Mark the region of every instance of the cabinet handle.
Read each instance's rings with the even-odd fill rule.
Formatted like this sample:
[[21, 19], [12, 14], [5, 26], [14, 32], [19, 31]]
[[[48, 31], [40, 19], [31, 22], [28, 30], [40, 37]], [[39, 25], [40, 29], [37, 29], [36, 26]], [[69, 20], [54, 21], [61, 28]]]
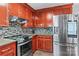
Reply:
[[4, 52], [10, 50], [10, 48], [9, 48], [2, 50], [2, 52]]

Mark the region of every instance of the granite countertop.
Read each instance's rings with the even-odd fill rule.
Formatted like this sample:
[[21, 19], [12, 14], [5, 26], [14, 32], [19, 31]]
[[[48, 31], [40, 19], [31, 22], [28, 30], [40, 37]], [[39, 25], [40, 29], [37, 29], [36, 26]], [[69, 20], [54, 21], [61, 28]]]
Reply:
[[1, 39], [0, 42], [0, 46], [1, 46], [14, 42], [16, 42], [16, 40], [5, 39]]
[[25, 35], [29, 35], [27, 36], [33, 35], [31, 36], [38, 35], [54, 35], [52, 34], [22, 34]]

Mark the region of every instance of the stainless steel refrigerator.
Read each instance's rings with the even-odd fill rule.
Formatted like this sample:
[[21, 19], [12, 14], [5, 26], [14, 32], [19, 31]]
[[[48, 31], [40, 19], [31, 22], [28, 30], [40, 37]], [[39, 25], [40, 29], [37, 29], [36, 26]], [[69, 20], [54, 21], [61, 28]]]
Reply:
[[53, 54], [55, 56], [78, 56], [79, 54], [79, 50], [78, 52], [79, 48], [79, 14], [66, 14], [64, 15], [54, 15], [53, 18], [53, 51], [54, 49]]

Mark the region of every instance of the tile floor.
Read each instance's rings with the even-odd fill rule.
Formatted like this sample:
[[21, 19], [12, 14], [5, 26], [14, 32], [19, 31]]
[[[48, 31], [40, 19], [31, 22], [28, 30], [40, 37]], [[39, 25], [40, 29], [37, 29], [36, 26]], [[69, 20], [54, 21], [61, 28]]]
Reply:
[[46, 52], [44, 51], [38, 50], [32, 55], [35, 56], [53, 56], [53, 53]]

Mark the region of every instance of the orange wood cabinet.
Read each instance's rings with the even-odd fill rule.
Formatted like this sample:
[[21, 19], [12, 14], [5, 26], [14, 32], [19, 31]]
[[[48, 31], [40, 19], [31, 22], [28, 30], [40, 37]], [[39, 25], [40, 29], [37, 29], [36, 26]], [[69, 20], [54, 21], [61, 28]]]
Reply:
[[32, 12], [30, 9], [30, 7], [27, 7], [20, 3], [9, 3], [8, 6], [9, 11], [8, 14], [12, 16], [16, 16], [20, 18], [22, 18], [28, 20], [28, 22], [24, 25], [22, 26], [26, 28], [29, 27], [33, 27]]
[[42, 28], [51, 27], [53, 24], [52, 13], [48, 11], [41, 11], [43, 12], [39, 12], [38, 15], [38, 20], [36, 20], [36, 27], [44, 27]]
[[32, 39], [32, 52], [34, 53], [37, 49], [37, 47], [36, 36], [33, 36]]
[[[33, 27], [33, 22], [32, 15], [32, 11], [28, 9], [25, 11], [28, 11], [28, 16], [25, 16], [28, 18], [26, 19], [28, 22], [22, 26], [25, 28], [28, 27], [30, 27], [28, 28]], [[27, 12], [26, 13], [27, 15]]]
[[36, 15], [38, 16], [35, 16], [35, 21], [34, 19], [35, 23], [35, 27], [44, 27], [42, 20], [40, 15]]
[[68, 5], [58, 6], [53, 8], [53, 14], [55, 15], [68, 14], [72, 14], [72, 5], [74, 4], [66, 4]]
[[32, 11], [30, 10], [28, 10], [28, 22], [27, 26], [29, 27], [33, 27], [33, 23], [32, 16]]
[[36, 40], [40, 40], [38, 42], [38, 46], [39, 48], [37, 49], [45, 51], [52, 52], [52, 48], [53, 50], [52, 45], [53, 47], [52, 42], [52, 37], [50, 36], [44, 37], [46, 36], [41, 36], [41, 38]]
[[26, 7], [21, 4], [22, 3], [8, 3], [8, 7], [9, 13], [8, 11], [9, 15], [13, 16], [17, 16], [17, 17], [25, 19], [26, 17]]
[[40, 17], [39, 21], [40, 19], [40, 27], [45, 27], [46, 19], [46, 13], [45, 12], [41, 12]]
[[72, 8], [73, 10], [72, 5], [73, 4], [68, 4], [70, 5], [66, 5], [62, 7], [63, 9], [63, 14], [72, 14]]
[[34, 26], [37, 27], [45, 27], [45, 13], [41, 12], [36, 12], [35, 16], [34, 17], [34, 21], [33, 19], [34, 23]]
[[52, 27], [53, 25], [53, 16], [52, 11], [46, 11], [45, 14], [46, 12], [45, 18], [44, 22], [45, 20], [45, 27]]
[[45, 51], [52, 52], [52, 48], [53, 50], [52, 45], [52, 40], [50, 39], [45, 39], [44, 42], [43, 46], [44, 46], [43, 50]]
[[16, 42], [15, 42], [2, 46], [0, 46], [0, 56], [16, 56]]
[[19, 4], [17, 3], [8, 3], [8, 14], [12, 16], [17, 16], [18, 18], [18, 16]]
[[7, 11], [7, 5], [3, 5], [5, 6], [0, 6], [0, 26], [9, 26], [8, 16]]
[[40, 50], [51, 52], [53, 52], [53, 48], [51, 47], [53, 47], [52, 36], [35, 36], [37, 37], [33, 38], [32, 42], [33, 46], [32, 44], [32, 49], [33, 51]]
[[54, 7], [44, 9], [36, 10], [38, 15], [38, 20], [36, 21], [36, 25], [34, 26], [39, 27], [43, 27], [47, 28], [48, 27], [52, 27], [53, 25], [53, 15], [57, 15], [66, 14], [72, 14], [72, 5], [74, 4], [69, 4], [65, 5]]
[[24, 5], [20, 4], [17, 5], [19, 5], [18, 8], [18, 16], [21, 18], [26, 19], [26, 15], [27, 11], [26, 13], [26, 7]]

